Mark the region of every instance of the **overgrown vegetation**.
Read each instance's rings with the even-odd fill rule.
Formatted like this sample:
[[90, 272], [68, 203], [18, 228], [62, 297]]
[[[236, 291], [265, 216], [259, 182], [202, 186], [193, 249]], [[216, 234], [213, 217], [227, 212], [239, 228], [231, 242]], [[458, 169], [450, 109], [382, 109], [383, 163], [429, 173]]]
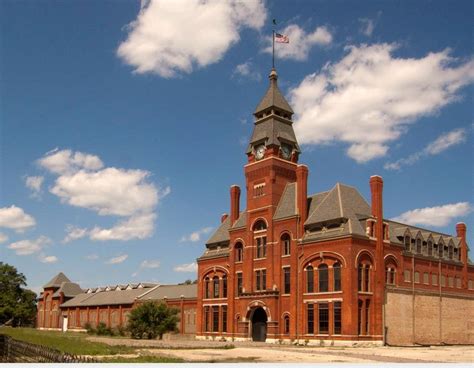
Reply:
[[162, 339], [164, 333], [177, 331], [177, 324], [179, 321], [178, 315], [179, 311], [175, 308], [170, 308], [163, 303], [158, 304], [150, 301], [151, 302], [146, 302], [132, 310], [129, 317], [128, 328], [132, 338], [140, 339], [144, 338], [153, 339], [157, 338]]
[[26, 285], [26, 278], [23, 274], [18, 272], [16, 268], [6, 263], [0, 262], [0, 326], [6, 324], [14, 326], [34, 326], [36, 317], [36, 293], [22, 287]]
[[5, 334], [10, 336], [15, 339], [54, 348], [62, 352], [79, 355], [108, 355], [134, 353], [135, 349], [130, 347], [119, 345], [112, 346], [102, 343], [90, 341], [86, 340], [87, 334], [75, 332], [45, 331], [38, 330], [31, 328], [16, 328], [4, 327], [0, 329], [0, 334]]
[[97, 327], [98, 328], [94, 328], [90, 323], [86, 323], [84, 326], [88, 334], [92, 335], [105, 336], [126, 336], [127, 331], [125, 327], [121, 326], [114, 328], [107, 327], [105, 323], [101, 322], [100, 322]]

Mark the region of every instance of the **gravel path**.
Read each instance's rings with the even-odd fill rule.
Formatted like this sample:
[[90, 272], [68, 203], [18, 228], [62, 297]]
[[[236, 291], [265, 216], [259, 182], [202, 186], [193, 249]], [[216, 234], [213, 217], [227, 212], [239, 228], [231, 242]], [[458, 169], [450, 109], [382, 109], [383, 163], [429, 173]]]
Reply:
[[[470, 363], [474, 362], [474, 346], [444, 346], [422, 347], [309, 347], [246, 342], [234, 342], [234, 343], [214, 341], [186, 340], [171, 340], [167, 341], [151, 340], [140, 340], [99, 337], [88, 337], [89, 340], [106, 343], [112, 345], [124, 345], [136, 347], [138, 354], [147, 355], [157, 355], [178, 358], [193, 362], [293, 362], [314, 363], [335, 362], [366, 363], [382, 363], [386, 362], [401, 363], [428, 363], [439, 362], [454, 363], [459, 362]], [[230, 344], [236, 347], [232, 349], [222, 348]]]

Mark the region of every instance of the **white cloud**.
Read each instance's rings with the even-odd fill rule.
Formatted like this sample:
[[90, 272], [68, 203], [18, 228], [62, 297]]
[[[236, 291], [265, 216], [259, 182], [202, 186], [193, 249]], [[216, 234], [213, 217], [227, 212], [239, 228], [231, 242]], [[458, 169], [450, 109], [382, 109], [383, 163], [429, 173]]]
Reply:
[[9, 207], [0, 208], [0, 227], [12, 229], [20, 233], [31, 227], [35, 226], [36, 222], [34, 218], [30, 215], [25, 213], [23, 209], [13, 205]]
[[84, 237], [88, 235], [88, 231], [86, 228], [82, 228], [76, 227], [72, 225], [67, 225], [66, 228], [67, 236], [63, 239], [63, 243], [67, 243]]
[[40, 198], [42, 190], [42, 185], [44, 181], [44, 177], [40, 176], [27, 176], [25, 179], [25, 183], [27, 187], [31, 190], [31, 197], [36, 198]]
[[43, 263], [56, 263], [58, 260], [59, 259], [55, 256], [47, 256], [43, 254], [42, 254], [37, 258]]
[[211, 227], [205, 227], [205, 228], [195, 231], [188, 235], [183, 236], [180, 241], [183, 242], [197, 242], [201, 240], [201, 236], [204, 235], [208, 234], [214, 229]]
[[434, 141], [428, 144], [423, 150], [416, 152], [405, 158], [400, 159], [394, 162], [385, 164], [384, 168], [388, 170], [400, 170], [402, 166], [412, 165], [421, 159], [428, 156], [432, 155], [436, 155], [446, 150], [452, 146], [462, 143], [466, 140], [466, 131], [463, 129], [455, 129], [455, 130], [445, 133], [441, 135]]
[[85, 258], [88, 260], [96, 260], [100, 257], [96, 254], [89, 254], [91, 255], [87, 255]]
[[140, 268], [159, 268], [161, 263], [160, 262], [159, 260], [145, 260], [140, 264]]
[[134, 72], [141, 74], [146, 73], [154, 73], [166, 78], [170, 78], [182, 73], [191, 73], [194, 68], [204, 67], [219, 61], [231, 46], [240, 40], [239, 31], [244, 28], [260, 29], [264, 24], [267, 14], [263, 0], [249, 0], [245, 1], [231, 0], [226, 1], [216, 0], [192, 0], [180, 1], [152, 0], [144, 2], [136, 20], [130, 23], [127, 28], [129, 32], [127, 39], [118, 46], [117, 55], [134, 68]]
[[249, 60], [245, 62], [237, 65], [234, 70], [232, 74], [232, 77], [237, 79], [240, 80], [248, 79], [249, 80], [257, 81], [257, 82], [261, 80], [261, 73], [256, 70], [255, 69], [255, 65]]
[[290, 99], [296, 112], [295, 129], [300, 144], [325, 144], [340, 142], [348, 144], [347, 154], [358, 162], [365, 162], [385, 155], [389, 147], [389, 143], [399, 138], [407, 129], [408, 125], [421, 117], [436, 113], [443, 107], [459, 98], [457, 94], [461, 87], [473, 82], [474, 76], [474, 64], [472, 60], [461, 62], [449, 56], [449, 49], [420, 58], [398, 58], [391, 56], [397, 46], [392, 44], [376, 44], [369, 46], [365, 45], [349, 47], [347, 55], [337, 63], [326, 65], [319, 74], [314, 73], [306, 76], [300, 84], [290, 91]]
[[359, 21], [361, 24], [360, 32], [366, 36], [368, 37], [372, 36], [372, 34], [375, 28], [375, 22], [373, 19], [367, 18], [359, 18]]
[[154, 228], [154, 222], [157, 216], [153, 213], [147, 213], [130, 217], [126, 220], [120, 222], [113, 227], [106, 229], [98, 227], [94, 227], [90, 232], [90, 240], [104, 241], [113, 240], [127, 241], [133, 239], [144, 239], [149, 237], [153, 234]]
[[197, 263], [195, 262], [187, 264], [183, 264], [176, 266], [175, 266], [173, 270], [177, 272], [197, 272]]
[[70, 150], [58, 150], [57, 148], [47, 153], [43, 158], [38, 160], [39, 165], [53, 173], [58, 174], [65, 174], [78, 171], [82, 169], [87, 170], [97, 170], [102, 168], [103, 164], [99, 157], [97, 156], [80, 152], [73, 152]]
[[402, 214], [392, 219], [398, 222], [414, 225], [419, 225], [440, 227], [448, 225], [454, 218], [465, 216], [472, 211], [472, 208], [468, 202], [460, 202], [458, 203], [439, 206], [416, 209], [402, 213]]
[[155, 185], [149, 181], [151, 173], [145, 170], [105, 167], [99, 157], [85, 153], [66, 150], [61, 151], [55, 150], [38, 161], [40, 165], [54, 174], [59, 175], [50, 189], [51, 193], [59, 197], [62, 203], [95, 211], [102, 216], [112, 215], [126, 218], [110, 228], [104, 228], [97, 226], [91, 229], [70, 226], [66, 229], [67, 235], [63, 241], [66, 243], [87, 236], [94, 241], [144, 239], [150, 237], [153, 233], [156, 216], [155, 209], [160, 199], [170, 193], [169, 186], [161, 190]]
[[36, 253], [40, 251], [47, 245], [51, 243], [51, 240], [45, 236], [41, 236], [34, 240], [23, 240], [9, 244], [7, 248], [15, 251], [16, 255], [22, 256], [26, 255], [30, 255]]
[[[281, 31], [277, 32], [286, 35], [289, 39], [289, 43], [281, 44], [275, 42], [275, 54], [277, 58], [286, 59], [291, 59], [299, 61], [307, 60], [309, 52], [313, 46], [318, 45], [323, 46], [328, 45], [332, 42], [333, 37], [329, 30], [325, 26], [317, 27], [313, 32], [308, 33], [297, 25], [291, 24]], [[270, 36], [266, 38], [265, 47], [263, 51], [272, 54], [272, 38]]]
[[127, 254], [123, 254], [112, 258], [105, 262], [107, 264], [119, 264], [125, 261], [128, 257], [128, 255]]
[[5, 242], [8, 241], [9, 237], [8, 239], [8, 236], [2, 233], [0, 233], [0, 244]]

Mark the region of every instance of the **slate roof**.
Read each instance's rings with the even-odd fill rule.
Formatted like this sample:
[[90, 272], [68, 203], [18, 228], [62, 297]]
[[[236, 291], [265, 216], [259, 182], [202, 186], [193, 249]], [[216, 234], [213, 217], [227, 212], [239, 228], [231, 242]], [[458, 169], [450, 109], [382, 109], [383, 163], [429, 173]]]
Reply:
[[288, 103], [279, 89], [277, 83], [278, 76], [276, 70], [273, 68], [269, 76], [270, 81], [270, 85], [264, 96], [256, 108], [255, 114], [273, 106], [279, 108], [288, 112], [293, 113], [293, 111], [291, 107]]
[[239, 217], [232, 227], [232, 229], [234, 229], [241, 228], [246, 226], [247, 218], [247, 213], [245, 212], [241, 212], [239, 215]]
[[203, 255], [198, 258], [201, 259], [206, 259], [213, 258], [226, 257], [229, 255], [230, 251], [229, 247], [223, 247], [225, 248], [219, 247], [213, 247], [211, 248], [207, 248], [203, 254]]
[[62, 293], [63, 293], [65, 297], [73, 297], [84, 292], [82, 288], [76, 283], [70, 282], [63, 282], [59, 288], [53, 293], [53, 297], [59, 297], [61, 292]]
[[60, 272], [47, 283], [42, 287], [45, 288], [59, 288], [63, 282], [71, 282], [65, 275], [64, 273]]
[[[91, 293], [83, 293], [79, 294], [72, 299], [62, 304], [61, 307], [79, 307], [109, 305], [120, 305], [132, 304], [140, 296], [153, 289], [152, 287], [141, 288], [126, 290], [121, 290], [99, 291]], [[154, 288], [158, 285], [154, 284]]]
[[274, 215], [274, 220], [282, 219], [290, 217], [296, 215], [296, 183], [288, 183], [285, 188], [283, 193], [281, 197], [277, 208]]
[[273, 145], [280, 146], [283, 142], [292, 143], [296, 151], [301, 152], [292, 126], [292, 122], [288, 121], [285, 121], [277, 116], [273, 115], [255, 123], [252, 135], [246, 153], [251, 152], [253, 146], [260, 142], [265, 144], [266, 146]]
[[230, 216], [228, 216], [226, 220], [223, 222], [221, 224], [209, 239], [206, 243], [206, 245], [215, 244], [223, 242], [228, 242], [230, 239], [229, 235], [230, 221]]
[[169, 299], [190, 298], [197, 298], [197, 284], [184, 284], [182, 285], [161, 285], [155, 288], [150, 292], [145, 294], [138, 299], [140, 300], [162, 300], [166, 298]]

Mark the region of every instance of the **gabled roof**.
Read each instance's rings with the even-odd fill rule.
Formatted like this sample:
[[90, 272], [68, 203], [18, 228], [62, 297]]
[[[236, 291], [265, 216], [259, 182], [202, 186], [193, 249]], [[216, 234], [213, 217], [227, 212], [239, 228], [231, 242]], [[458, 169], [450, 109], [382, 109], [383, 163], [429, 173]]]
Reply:
[[54, 277], [46, 284], [42, 287], [45, 289], [46, 288], [59, 288], [63, 282], [72, 282], [63, 274], [65, 273], [60, 272]]
[[273, 68], [269, 76], [270, 81], [270, 85], [266, 92], [264, 96], [256, 108], [255, 114], [271, 107], [276, 107], [291, 113], [294, 113], [291, 107], [288, 103], [279, 89], [277, 83], [278, 76], [276, 70]]
[[230, 216], [225, 220], [221, 224], [209, 239], [206, 243], [206, 245], [215, 244], [223, 242], [228, 242], [230, 239], [229, 235], [230, 221]]
[[183, 298], [197, 298], [197, 284], [183, 284], [181, 285], [161, 285], [147, 293], [137, 298], [142, 301], [151, 300], [176, 299]]
[[[355, 188], [343, 184], [337, 183], [325, 196], [309, 216], [305, 223], [305, 225], [317, 224], [340, 218], [352, 219], [354, 222], [358, 222], [361, 216], [371, 217], [371, 210], [369, 205], [361, 195]], [[320, 200], [322, 198], [316, 198]]]
[[276, 220], [285, 218], [296, 215], [296, 183], [287, 183], [283, 193], [281, 197], [273, 218]]
[[61, 292], [62, 293], [63, 293], [65, 297], [73, 297], [84, 292], [84, 291], [78, 284], [70, 282], [63, 282], [60, 287], [60, 288], [55, 291], [53, 295], [53, 297], [59, 297]]

